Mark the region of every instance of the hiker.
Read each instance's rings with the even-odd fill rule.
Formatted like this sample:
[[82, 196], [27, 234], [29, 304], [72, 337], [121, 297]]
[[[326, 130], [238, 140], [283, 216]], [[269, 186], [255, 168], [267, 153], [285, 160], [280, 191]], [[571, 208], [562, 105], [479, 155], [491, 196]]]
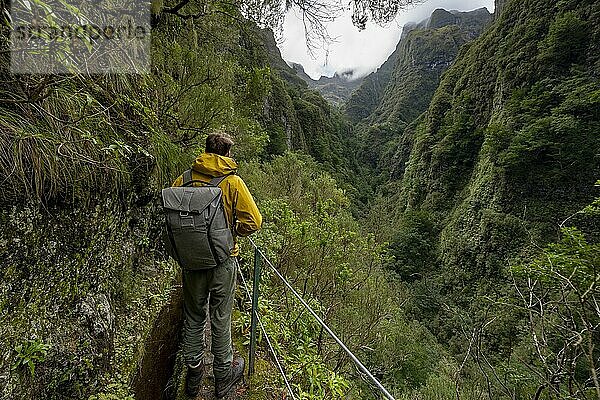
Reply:
[[[231, 335], [231, 319], [239, 251], [235, 236], [247, 236], [261, 228], [262, 217], [244, 181], [236, 173], [238, 165], [231, 157], [231, 149], [234, 143], [231, 137], [225, 133], [219, 132], [210, 134], [206, 140], [205, 152], [197, 157], [192, 167], [191, 177], [192, 181], [201, 181], [207, 184], [217, 177], [224, 177], [218, 185], [222, 192], [225, 214], [233, 234], [233, 247], [230, 257], [214, 268], [206, 270], [183, 270], [184, 314], [183, 342], [184, 362], [188, 369], [185, 387], [186, 395], [194, 397], [198, 394], [204, 370], [203, 359], [205, 348], [204, 337], [207, 314], [207, 301], [209, 305], [212, 341], [213, 367], [216, 397], [224, 397], [243, 376], [245, 363], [242, 357], [233, 358]], [[174, 182], [173, 186], [184, 186], [184, 174]], [[194, 182], [193, 186], [204, 185], [200, 182]]]

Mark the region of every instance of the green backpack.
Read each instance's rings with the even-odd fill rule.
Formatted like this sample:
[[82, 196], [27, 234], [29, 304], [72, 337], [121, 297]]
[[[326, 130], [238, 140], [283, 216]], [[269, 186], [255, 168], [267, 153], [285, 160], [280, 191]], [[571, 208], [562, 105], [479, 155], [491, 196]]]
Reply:
[[[219, 265], [230, 257], [234, 244], [232, 233], [224, 209], [222, 191], [218, 186], [228, 175], [214, 178], [208, 183], [197, 180], [192, 180], [192, 170], [186, 170], [183, 175], [183, 187], [170, 187], [162, 190], [163, 207], [166, 219], [166, 229], [168, 234], [167, 247], [171, 256], [177, 260], [183, 269], [190, 270], [203, 270], [213, 268]], [[196, 187], [190, 185], [197, 182], [205, 185]]]

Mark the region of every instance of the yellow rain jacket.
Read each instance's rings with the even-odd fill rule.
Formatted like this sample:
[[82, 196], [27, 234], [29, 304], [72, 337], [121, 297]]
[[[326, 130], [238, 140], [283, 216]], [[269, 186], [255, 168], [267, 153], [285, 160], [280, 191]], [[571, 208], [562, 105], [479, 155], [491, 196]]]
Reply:
[[[231, 255], [236, 257], [239, 253], [239, 249], [236, 236], [247, 236], [261, 228], [262, 221], [262, 217], [244, 181], [238, 175], [231, 175], [223, 180], [219, 185], [222, 191], [225, 210], [226, 215], [230, 226], [234, 226], [233, 234], [235, 244]], [[204, 153], [197, 157], [192, 167], [192, 179], [209, 183], [212, 178], [230, 174], [237, 171], [238, 166], [236, 162], [231, 158], [212, 153]], [[183, 186], [183, 174], [175, 180], [172, 186]], [[199, 186], [199, 183], [194, 183], [193, 186]]]

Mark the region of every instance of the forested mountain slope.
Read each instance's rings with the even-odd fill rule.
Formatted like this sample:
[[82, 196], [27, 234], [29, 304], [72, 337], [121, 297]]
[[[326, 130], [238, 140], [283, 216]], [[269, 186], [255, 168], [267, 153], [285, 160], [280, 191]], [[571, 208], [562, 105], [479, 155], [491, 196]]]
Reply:
[[417, 25], [409, 25], [403, 33], [396, 50], [385, 64], [373, 75], [368, 77], [346, 105], [346, 113], [355, 121], [363, 117], [356, 129], [362, 143], [362, 160], [371, 167], [388, 168], [392, 150], [402, 138], [401, 132], [428, 107], [432, 96], [438, 85], [442, 74], [452, 63], [462, 45], [475, 38], [484, 28], [491, 18], [489, 12], [484, 8], [478, 10], [462, 13], [445, 11], [441, 9], [435, 10], [429, 19]]
[[[445, 75], [428, 110], [407, 133], [412, 139], [409, 153], [405, 144], [399, 147], [394, 163], [396, 177], [402, 180], [402, 206], [408, 208], [423, 208], [449, 215], [453, 232], [448, 234], [448, 251], [461, 251], [459, 260], [476, 262], [479, 272], [493, 273], [499, 269], [491, 260], [481, 256], [483, 248], [490, 241], [473, 241], [465, 237], [483, 228], [484, 210], [518, 218], [535, 241], [551, 237], [561, 216], [565, 218], [590, 199], [593, 185], [600, 172], [598, 158], [600, 139], [596, 134], [598, 126], [598, 31], [597, 27], [598, 5], [581, 2], [512, 2], [506, 4], [503, 13], [483, 37], [465, 48], [452, 67]], [[457, 242], [464, 240], [471, 245], [460, 247]], [[493, 217], [492, 223], [508, 224]]]
[[[260, 37], [260, 44], [255, 45], [257, 49], [267, 61], [273, 76], [279, 78], [272, 81], [272, 101], [267, 101], [265, 109], [271, 121], [275, 121], [270, 129], [272, 135], [280, 132], [275, 138], [271, 138], [267, 150], [269, 154], [279, 154], [286, 149], [303, 150], [323, 164], [325, 168], [340, 179], [340, 183], [348, 192], [354, 198], [353, 184], [357, 184], [357, 176], [353, 173], [357, 168], [356, 152], [351, 149], [357, 148], [351, 125], [340, 110], [324, 97], [314, 86], [316, 81], [309, 85], [306, 81], [311, 79], [296, 65], [290, 66], [284, 61], [278, 48], [272, 30], [263, 28], [257, 36]], [[299, 137], [301, 141], [289, 141], [288, 137]]]
[[[570, 328], [549, 321], [562, 315], [575, 284], [567, 280], [581, 268], [591, 280], [598, 278], [597, 249], [585, 241], [598, 242], [599, 222], [581, 212], [598, 194], [594, 184], [600, 176], [600, 27], [600, 3], [591, 1], [513, 1], [505, 1], [491, 27], [478, 39], [464, 46], [442, 79], [426, 112], [403, 132], [393, 162], [393, 182], [384, 192], [394, 200], [384, 200], [374, 215], [398, 205], [400, 212], [390, 219], [398, 222], [388, 237], [395, 260], [391, 265], [413, 290], [414, 312], [454, 353], [481, 363], [485, 354], [495, 361], [496, 370], [479, 365], [489, 380], [491, 397], [514, 396], [518, 398], [537, 398], [596, 398], [598, 385], [594, 383], [596, 350], [586, 350], [568, 339]], [[597, 321], [597, 316], [582, 299], [576, 311]], [[527, 264], [547, 243], [562, 240], [532, 264]], [[585, 340], [597, 340], [597, 331], [581, 327]], [[558, 229], [576, 224], [584, 233], [580, 236]], [[560, 293], [562, 284], [563, 295], [556, 294], [556, 308], [546, 302], [550, 293]], [[524, 381], [498, 376], [514, 370]], [[598, 291], [591, 285], [585, 295], [597, 296]], [[524, 296], [538, 296], [539, 302], [528, 303]], [[561, 356], [573, 367], [560, 366]], [[559, 258], [578, 253], [571, 261]], [[538, 317], [535, 307], [549, 315]], [[380, 217], [377, 224], [386, 224]]]
[[[438, 43], [434, 46], [423, 43], [429, 39], [425, 37], [419, 39], [407, 37], [413, 31], [434, 30], [445, 26], [456, 25], [473, 37], [481, 33], [490, 18], [489, 12], [484, 8], [468, 12], [447, 11], [442, 9], [436, 9], [429, 18], [418, 23], [407, 23], [404, 27], [398, 43], [395, 50], [381, 66], [374, 72], [368, 75], [346, 103], [345, 108], [346, 113], [352, 122], [357, 122], [371, 115], [378, 107], [395, 70], [406, 67], [407, 59], [414, 65], [427, 61], [421, 61], [425, 57], [442, 60], [447, 63], [454, 58], [450, 55], [441, 55], [441, 51], [447, 50], [449, 54], [457, 49], [446, 49], [438, 47], [448, 46], [448, 43]], [[410, 54], [412, 48], [418, 47], [425, 44], [425, 48], [420, 53]], [[386, 97], [391, 98], [395, 97], [395, 92], [389, 92]], [[399, 55], [403, 58], [402, 65], [397, 65]], [[424, 103], [428, 103], [428, 99], [423, 99]], [[437, 87], [436, 83], [432, 83], [433, 87]], [[400, 85], [401, 81], [395, 84]]]

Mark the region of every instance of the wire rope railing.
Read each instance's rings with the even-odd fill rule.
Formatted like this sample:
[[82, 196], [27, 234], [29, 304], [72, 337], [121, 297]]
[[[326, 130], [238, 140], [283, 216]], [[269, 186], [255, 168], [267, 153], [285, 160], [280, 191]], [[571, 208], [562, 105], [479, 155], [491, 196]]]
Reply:
[[378, 390], [387, 400], [396, 400], [389, 392], [342, 341], [292, 286], [285, 277], [271, 262], [252, 239], [248, 238], [254, 249], [254, 275], [252, 296], [250, 296], [245, 278], [242, 276], [247, 293], [252, 302], [251, 330], [249, 362], [249, 374], [252, 375], [254, 371], [255, 356], [256, 350], [256, 330], [259, 325], [275, 358], [279, 370], [283, 377], [291, 397], [295, 399], [291, 387], [284, 371], [283, 367], [277, 358], [273, 347], [261, 321], [258, 314], [259, 285], [261, 272], [261, 265], [263, 260], [269, 266], [274, 273], [300, 302], [302, 305], [331, 337], [344, 351], [354, 363], [358, 369]]
[[[256, 318], [259, 324], [264, 337], [271, 352], [275, 361], [277, 367], [281, 375], [288, 390], [288, 393], [293, 400], [296, 400], [293, 390], [286, 375], [282, 365], [273, 346], [266, 330], [258, 314], [258, 310], [252, 310], [253, 314], [256, 314]], [[240, 269], [239, 271], [247, 296], [252, 304], [252, 298], [251, 293], [246, 280]]]

